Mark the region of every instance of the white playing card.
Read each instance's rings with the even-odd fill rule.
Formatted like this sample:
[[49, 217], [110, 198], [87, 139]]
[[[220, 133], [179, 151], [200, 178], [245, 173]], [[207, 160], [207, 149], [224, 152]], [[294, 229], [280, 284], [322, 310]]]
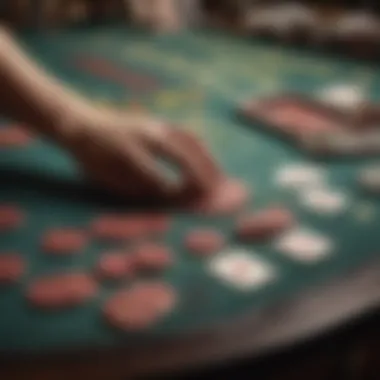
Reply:
[[343, 84], [336, 84], [323, 89], [317, 94], [317, 98], [321, 101], [329, 105], [335, 106], [345, 110], [354, 110], [361, 106], [366, 99], [366, 97], [363, 88], [357, 85], [353, 84]]
[[335, 191], [325, 188], [316, 188], [312, 189], [303, 191], [300, 195], [301, 200], [301, 204], [305, 207], [314, 212], [322, 214], [336, 214], [340, 213], [344, 211], [348, 208], [349, 202], [348, 196], [341, 192]]
[[273, 279], [275, 275], [274, 270], [270, 265], [266, 263], [258, 256], [242, 249], [231, 249], [223, 252], [211, 259], [208, 265], [210, 272], [225, 283], [244, 291], [255, 290], [265, 285]]
[[320, 168], [312, 165], [302, 164], [294, 164], [292, 165], [287, 165], [280, 167], [277, 171], [275, 179], [277, 185], [285, 188], [296, 189], [302, 189], [314, 187], [319, 186], [324, 182], [325, 178], [325, 172]]
[[314, 263], [324, 259], [332, 252], [332, 242], [327, 238], [317, 233], [305, 228], [296, 228], [284, 234], [278, 238], [275, 244], [275, 248], [281, 253], [292, 259], [305, 263]]

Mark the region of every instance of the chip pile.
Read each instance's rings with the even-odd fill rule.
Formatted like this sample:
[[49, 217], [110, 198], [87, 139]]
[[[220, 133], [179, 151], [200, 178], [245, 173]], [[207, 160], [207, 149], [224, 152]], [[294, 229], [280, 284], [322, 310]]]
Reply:
[[[106, 321], [113, 327], [127, 331], [141, 330], [153, 326], [173, 310], [178, 299], [175, 288], [162, 281], [142, 278], [144, 274], [160, 275], [175, 265], [176, 259], [175, 254], [164, 242], [162, 238], [170, 229], [172, 218], [165, 213], [137, 214], [118, 214], [97, 215], [87, 228], [54, 227], [44, 232], [40, 239], [41, 253], [53, 257], [68, 257], [82, 253], [92, 240], [102, 242], [121, 243], [121, 248], [104, 251], [93, 269], [92, 273], [70, 272], [47, 273], [29, 281], [26, 288], [25, 296], [30, 305], [39, 309], [57, 311], [83, 305], [95, 298], [103, 281], [119, 284], [119, 289], [103, 304], [103, 313]], [[242, 182], [232, 179], [223, 179], [207, 197], [187, 207], [188, 211], [207, 216], [229, 216], [235, 219], [234, 238], [243, 241], [255, 242], [273, 238], [292, 225], [293, 218], [289, 211], [280, 207], [274, 207], [257, 212], [246, 212], [241, 215], [240, 211], [249, 198], [249, 192]], [[196, 227], [183, 235], [183, 245], [188, 253], [199, 259], [205, 259], [221, 252], [227, 244], [227, 237], [215, 228], [205, 227]], [[25, 273], [26, 265], [22, 256], [16, 252], [2, 252], [0, 256], [0, 284], [17, 283]], [[0, 204], [0, 231], [16, 230], [21, 227], [26, 218], [18, 205]]]
[[[103, 304], [103, 314], [109, 325], [122, 330], [131, 331], [146, 329], [156, 324], [174, 309], [178, 298], [174, 287], [160, 280], [144, 279], [145, 275], [160, 275], [174, 266], [176, 261], [175, 253], [165, 243], [163, 238], [170, 229], [172, 222], [170, 215], [163, 213], [119, 213], [99, 215], [87, 226], [78, 227], [68, 226], [52, 226], [40, 236], [41, 255], [68, 260], [74, 255], [80, 255], [93, 242], [118, 243], [118, 248], [104, 251], [90, 273], [78, 271], [62, 271], [43, 274], [26, 282], [25, 298], [31, 306], [43, 310], [55, 311], [82, 306], [96, 298], [102, 283], [107, 282], [116, 283], [120, 288]], [[292, 225], [293, 217], [287, 210], [280, 207], [272, 208], [255, 213], [249, 212], [239, 215], [250, 196], [247, 187], [236, 179], [222, 178], [207, 196], [186, 206], [187, 211], [205, 216], [227, 216], [235, 219], [235, 229], [233, 237], [237, 240], [254, 242], [273, 238]], [[183, 244], [187, 252], [197, 259], [205, 259], [222, 251], [227, 244], [227, 237], [215, 228], [205, 227], [196, 227], [183, 235]], [[0, 285], [5, 286], [21, 283], [27, 270], [26, 258], [18, 252], [0, 252]], [[18, 232], [26, 223], [26, 215], [18, 204], [0, 204], [0, 233]], [[0, 146], [9, 148], [24, 146], [32, 141], [31, 137], [19, 126], [8, 126], [0, 130]]]

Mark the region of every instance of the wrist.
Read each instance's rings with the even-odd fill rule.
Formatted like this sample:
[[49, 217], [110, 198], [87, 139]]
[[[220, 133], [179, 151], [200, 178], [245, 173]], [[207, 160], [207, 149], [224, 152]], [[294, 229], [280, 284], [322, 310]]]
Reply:
[[85, 127], [88, 123], [87, 121], [89, 113], [88, 106], [72, 100], [65, 102], [60, 102], [54, 105], [47, 113], [45, 119], [42, 123], [46, 136], [65, 148], [70, 148], [76, 145], [81, 138]]

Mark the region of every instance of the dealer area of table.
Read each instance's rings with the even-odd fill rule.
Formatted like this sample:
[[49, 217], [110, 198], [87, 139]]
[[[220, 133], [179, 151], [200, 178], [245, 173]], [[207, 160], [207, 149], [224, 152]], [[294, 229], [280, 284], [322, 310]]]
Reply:
[[[374, 102], [380, 97], [380, 78], [377, 67], [353, 61], [344, 61], [314, 53], [229, 36], [214, 32], [185, 33], [177, 36], [154, 36], [117, 27], [57, 32], [43, 36], [35, 34], [20, 38], [26, 49], [52, 72], [95, 102], [157, 114], [197, 133], [207, 144], [228, 173], [243, 180], [253, 194], [250, 209], [261, 209], [269, 205], [280, 204], [292, 210], [300, 225], [314, 231], [328, 243], [328, 250], [314, 261], [305, 262], [281, 253], [275, 244], [241, 244], [233, 239], [230, 218], [202, 218], [184, 214], [173, 215], [173, 226], [163, 239], [176, 254], [175, 266], [158, 277], [174, 286], [178, 294], [178, 303], [173, 313], [151, 330], [134, 334], [115, 331], [106, 324], [101, 313], [102, 304], [119, 286], [103, 284], [96, 298], [84, 306], [60, 313], [46, 313], [30, 308], [24, 297], [25, 287], [34, 277], [60, 270], [91, 272], [105, 247], [94, 240], [83, 253], [69, 258], [51, 258], [42, 253], [39, 245], [42, 234], [49, 228], [66, 226], [86, 228], [97, 215], [121, 209], [119, 205], [110, 205], [107, 199], [92, 197], [71, 159], [55, 146], [37, 138], [25, 148], [9, 148], [0, 150], [0, 202], [18, 204], [28, 216], [26, 225], [13, 233], [0, 236], [0, 252], [19, 251], [29, 266], [20, 284], [0, 290], [0, 350], [10, 364], [22, 359], [32, 365], [50, 360], [65, 367], [65, 360], [71, 357], [89, 363], [101, 373], [132, 375], [178, 370], [244, 356], [260, 356], [306, 340], [343, 325], [359, 316], [377, 310], [380, 299], [379, 233], [380, 199], [362, 192], [357, 183], [357, 173], [368, 161], [331, 160], [327, 163], [314, 161], [285, 142], [256, 128], [247, 127], [236, 115], [237, 106], [247, 99], [286, 92], [314, 94], [336, 83], [361, 84]], [[211, 272], [209, 260], [193, 258], [183, 247], [183, 233], [195, 226], [214, 226], [230, 239], [225, 254], [243, 251], [270, 271], [269, 280], [244, 290], [223, 280]], [[311, 165], [324, 173], [324, 184], [344, 194], [347, 204], [338, 214], [328, 215], [304, 208], [297, 191], [282, 188], [276, 181], [276, 174], [285, 165]]]

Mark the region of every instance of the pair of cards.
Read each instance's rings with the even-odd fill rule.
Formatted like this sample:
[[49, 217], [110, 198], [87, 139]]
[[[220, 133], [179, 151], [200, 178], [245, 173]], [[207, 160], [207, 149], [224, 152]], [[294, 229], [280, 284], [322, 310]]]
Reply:
[[[241, 291], [255, 291], [267, 285], [276, 280], [279, 275], [276, 269], [259, 254], [242, 249], [232, 249], [220, 253], [209, 261], [208, 268], [211, 273], [223, 282]], [[292, 260], [306, 264], [311, 264], [316, 263], [328, 257], [331, 253], [333, 249], [333, 244], [329, 239], [309, 229], [300, 227], [292, 230], [285, 233], [276, 240], [274, 244], [275, 250]]]
[[328, 183], [326, 170], [318, 166], [305, 164], [292, 164], [279, 167], [275, 175], [275, 185], [285, 189], [289, 189], [297, 192], [298, 199], [301, 205], [307, 209], [316, 213], [326, 215], [336, 215], [341, 213], [347, 209], [350, 203], [349, 198], [346, 193], [331, 188]]

